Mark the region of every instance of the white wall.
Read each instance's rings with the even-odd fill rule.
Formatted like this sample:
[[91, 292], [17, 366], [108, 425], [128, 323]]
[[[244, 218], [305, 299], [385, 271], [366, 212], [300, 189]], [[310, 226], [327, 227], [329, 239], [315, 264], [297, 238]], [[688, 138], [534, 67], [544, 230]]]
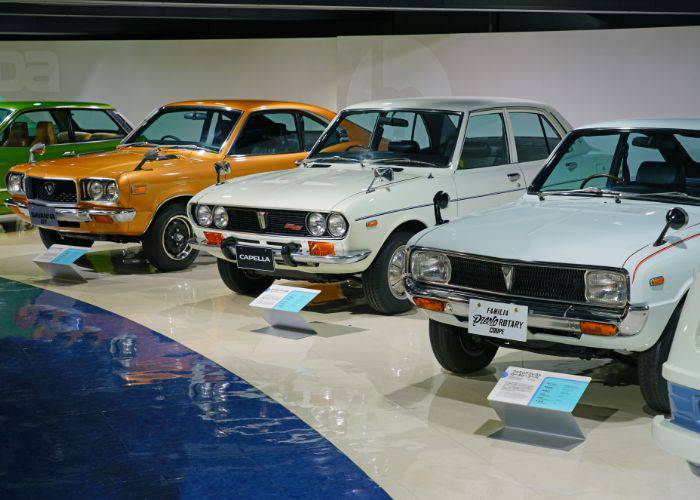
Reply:
[[193, 98], [257, 98], [301, 100], [332, 108], [367, 99], [400, 96], [452, 95], [499, 95], [547, 101], [555, 106], [575, 125], [612, 118], [638, 116], [700, 116], [700, 101], [697, 90], [700, 79], [700, 27], [625, 30], [474, 34], [272, 40], [170, 41], [140, 41], [0, 42], [0, 95], [8, 99], [46, 99], [95, 100], [113, 103], [134, 121], [139, 121], [149, 110], [165, 102]]

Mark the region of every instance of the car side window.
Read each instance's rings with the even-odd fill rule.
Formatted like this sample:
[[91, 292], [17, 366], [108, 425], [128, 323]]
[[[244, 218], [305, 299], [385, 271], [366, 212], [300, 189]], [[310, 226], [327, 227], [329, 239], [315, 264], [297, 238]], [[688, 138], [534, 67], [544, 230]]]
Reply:
[[302, 113], [301, 118], [303, 134], [303, 151], [309, 151], [313, 146], [325, 129], [327, 125], [320, 120]]
[[490, 113], [469, 116], [467, 127], [459, 164], [459, 169], [475, 169], [502, 165], [510, 163], [505, 129], [505, 122], [501, 113]]
[[545, 138], [545, 129], [540, 119], [540, 115], [536, 113], [522, 112], [509, 112], [518, 158], [518, 162], [527, 162], [545, 159], [549, 156], [550, 148], [548, 143]]
[[52, 112], [45, 110], [39, 110], [20, 114], [6, 129], [2, 138], [2, 147], [30, 147], [35, 144], [42, 143], [48, 146], [56, 144], [70, 143], [70, 138], [66, 120], [61, 120], [59, 112]]
[[561, 136], [551, 124], [543, 115], [539, 115], [540, 120], [544, 129], [546, 142], [548, 146], [549, 154], [558, 145], [561, 140]]
[[290, 112], [258, 112], [250, 116], [235, 143], [232, 154], [260, 155], [269, 155], [301, 152], [299, 137], [294, 114]]
[[117, 123], [108, 113], [103, 110], [89, 109], [75, 109], [70, 111], [73, 129], [75, 137], [75, 142], [85, 142], [109, 140], [115, 140], [123, 138], [126, 134]]

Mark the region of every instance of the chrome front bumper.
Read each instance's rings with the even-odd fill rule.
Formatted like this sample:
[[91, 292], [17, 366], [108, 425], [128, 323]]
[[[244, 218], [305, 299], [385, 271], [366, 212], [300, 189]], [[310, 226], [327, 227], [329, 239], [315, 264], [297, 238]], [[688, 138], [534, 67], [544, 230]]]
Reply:
[[[105, 209], [82, 209], [70, 207], [55, 206], [50, 204], [45, 203], [42, 205], [51, 207], [55, 210], [57, 222], [90, 222], [94, 220], [94, 216], [105, 216], [109, 217], [115, 222], [129, 222], [133, 220], [136, 214], [135, 209], [117, 209], [113, 210]], [[29, 217], [29, 212], [27, 204], [21, 203], [11, 199], [7, 199], [4, 204], [10, 208], [16, 208], [24, 216]]]
[[[286, 245], [280, 245], [279, 247], [243, 242], [241, 244], [246, 246], [266, 248], [272, 249], [276, 264], [287, 265], [291, 262], [293, 267], [294, 263], [313, 264], [353, 264], [361, 261], [365, 259], [371, 254], [371, 250], [362, 250], [346, 254], [321, 256], [311, 255], [309, 253], [298, 251], [285, 251]], [[235, 262], [235, 246], [229, 246], [226, 253], [219, 245], [211, 245], [204, 239], [198, 239], [194, 238], [189, 241], [190, 246], [195, 249], [207, 252], [219, 258], [233, 262]]]
[[589, 321], [616, 325], [620, 336], [630, 336], [638, 334], [643, 328], [647, 319], [649, 307], [643, 304], [630, 305], [620, 310], [612, 310], [588, 306], [541, 301], [474, 293], [468, 291], [443, 288], [417, 282], [410, 277], [405, 277], [404, 281], [407, 292], [412, 301], [416, 297], [441, 300], [446, 303], [444, 313], [460, 318], [464, 318], [465, 324], [469, 314], [469, 301], [477, 299], [498, 302], [513, 302], [528, 307], [528, 330], [547, 330], [554, 334], [558, 331], [567, 333], [580, 334], [580, 322]]

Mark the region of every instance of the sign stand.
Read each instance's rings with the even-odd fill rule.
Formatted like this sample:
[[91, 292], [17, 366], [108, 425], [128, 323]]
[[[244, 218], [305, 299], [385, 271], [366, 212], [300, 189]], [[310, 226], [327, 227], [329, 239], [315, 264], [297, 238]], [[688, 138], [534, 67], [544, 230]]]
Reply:
[[251, 302], [250, 306], [257, 308], [270, 326], [256, 331], [291, 338], [301, 338], [316, 333], [309, 323], [298, 313], [319, 294], [321, 290], [316, 290], [278, 285], [273, 285]]
[[491, 435], [492, 438], [564, 450], [571, 450], [586, 439], [571, 413], [590, 382], [590, 377], [586, 377], [514, 367], [509, 367], [489, 395], [488, 400], [503, 422], [503, 428]]
[[73, 265], [75, 261], [87, 253], [88, 249], [84, 247], [54, 244], [43, 253], [33, 259], [34, 263], [55, 280], [79, 283], [84, 283], [88, 281], [85, 278]]

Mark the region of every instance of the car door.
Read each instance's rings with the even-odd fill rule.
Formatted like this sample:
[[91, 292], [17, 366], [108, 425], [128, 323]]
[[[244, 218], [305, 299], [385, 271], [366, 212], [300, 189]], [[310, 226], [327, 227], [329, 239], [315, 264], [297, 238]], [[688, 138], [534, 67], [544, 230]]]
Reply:
[[470, 113], [458, 162], [454, 176], [456, 185], [459, 214], [463, 215], [473, 211], [501, 204], [517, 199], [525, 187], [522, 171], [512, 159], [506, 119], [503, 109]]
[[108, 151], [114, 149], [128, 133], [107, 110], [99, 109], [87, 109], [77, 108], [69, 110], [73, 147], [69, 154], [79, 154], [93, 152]]
[[24, 112], [19, 114], [6, 129], [2, 139], [3, 151], [16, 162], [13, 164], [23, 163], [29, 161], [29, 149], [34, 145], [40, 143], [45, 145], [45, 153], [35, 158], [39, 160], [54, 159], [63, 156], [71, 147], [71, 140], [68, 122], [68, 111], [63, 109], [42, 109]]
[[[308, 151], [315, 141], [311, 142], [310, 137], [315, 135], [310, 118], [304, 114], [303, 118], [296, 110], [272, 110], [268, 111], [257, 111], [250, 113], [234, 141], [230, 154], [231, 173], [230, 178], [268, 171], [294, 168], [298, 162], [306, 157]], [[309, 134], [304, 132], [304, 126], [309, 127]]]
[[514, 152], [524, 177], [524, 182], [526, 186], [530, 184], [534, 178], [541, 169], [551, 152], [560, 141], [563, 135], [553, 126], [551, 121], [543, 111], [530, 109], [508, 109], [508, 116], [511, 132]]

